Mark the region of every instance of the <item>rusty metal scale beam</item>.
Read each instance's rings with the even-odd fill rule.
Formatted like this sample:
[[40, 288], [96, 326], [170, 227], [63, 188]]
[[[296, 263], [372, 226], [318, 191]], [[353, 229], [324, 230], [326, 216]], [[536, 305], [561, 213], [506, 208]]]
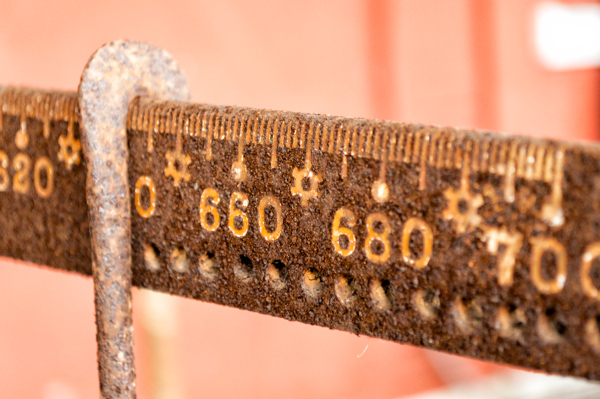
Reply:
[[[428, 126], [275, 111], [174, 102], [156, 102], [139, 96], [131, 103], [127, 123], [132, 234], [133, 285], [349, 332], [560, 374], [600, 380], [600, 263], [600, 147], [595, 144], [578, 144]], [[76, 93], [4, 87], [0, 92], [0, 198], [0, 255], [72, 272], [91, 275], [91, 253], [84, 163], [82, 158]]]

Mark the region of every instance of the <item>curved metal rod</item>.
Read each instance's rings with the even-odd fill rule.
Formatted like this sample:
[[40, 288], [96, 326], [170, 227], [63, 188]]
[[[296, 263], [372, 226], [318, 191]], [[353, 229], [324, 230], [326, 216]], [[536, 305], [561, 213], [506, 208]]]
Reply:
[[127, 166], [128, 153], [126, 122], [129, 104], [134, 97], [143, 95], [162, 100], [187, 100], [189, 96], [185, 78], [172, 58], [168, 53], [147, 44], [125, 41], [115, 41], [102, 46], [89, 60], [82, 74], [79, 90], [83, 149], [87, 164], [87, 202], [89, 206], [92, 244], [93, 278], [94, 282], [100, 387], [102, 398], [135, 398], [135, 373], [133, 357], [133, 342], [131, 310], [131, 246], [130, 201]]

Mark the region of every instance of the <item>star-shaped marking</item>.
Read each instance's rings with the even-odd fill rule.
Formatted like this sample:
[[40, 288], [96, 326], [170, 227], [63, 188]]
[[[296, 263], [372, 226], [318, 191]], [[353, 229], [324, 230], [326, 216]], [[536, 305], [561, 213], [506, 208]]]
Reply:
[[[322, 182], [322, 178], [317, 174], [313, 172], [310, 168], [305, 168], [301, 170], [294, 168], [293, 173], [295, 180], [295, 185], [291, 189], [291, 193], [294, 195], [299, 195], [301, 198], [301, 202], [302, 206], [307, 207], [308, 205], [308, 201], [312, 198], [316, 198], [320, 197], [320, 193], [318, 191], [318, 184]], [[308, 178], [310, 183], [310, 190], [304, 190], [302, 183], [304, 178]]]
[[173, 153], [169, 150], [164, 157], [167, 159], [168, 164], [164, 171], [166, 176], [171, 176], [173, 179], [174, 186], [178, 187], [181, 179], [188, 181], [190, 180], [190, 175], [187, 169], [191, 163], [191, 159], [189, 155], [177, 151]]
[[449, 188], [444, 193], [448, 201], [447, 207], [443, 212], [444, 219], [449, 220], [454, 220], [457, 232], [461, 234], [470, 231], [481, 223], [482, 217], [478, 214], [478, 210], [484, 203], [482, 194], [474, 194], [470, 192], [468, 184], [461, 183], [460, 188], [456, 190]]
[[78, 165], [81, 160], [80, 152], [81, 148], [80, 140], [75, 139], [73, 129], [73, 127], [69, 123], [68, 131], [66, 136], [62, 135], [58, 138], [58, 142], [60, 146], [60, 150], [58, 154], [58, 159], [65, 162], [67, 170], [71, 170], [73, 165]]

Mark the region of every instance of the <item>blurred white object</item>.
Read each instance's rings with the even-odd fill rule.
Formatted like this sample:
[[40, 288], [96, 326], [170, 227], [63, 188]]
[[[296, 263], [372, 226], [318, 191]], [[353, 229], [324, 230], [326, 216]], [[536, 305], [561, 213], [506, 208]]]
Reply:
[[573, 399], [596, 398], [600, 397], [600, 384], [567, 377], [560, 377], [522, 371], [513, 371], [479, 379], [472, 382], [453, 385], [442, 389], [404, 398], [406, 399], [479, 399], [483, 398], [490, 399], [562, 399], [566, 398]]
[[150, 290], [143, 289], [134, 291], [134, 300], [139, 298], [141, 306], [142, 325], [146, 333], [147, 354], [149, 366], [151, 399], [180, 399], [184, 398], [182, 383], [181, 363], [179, 357], [178, 336], [179, 332], [178, 319], [178, 299], [170, 295]]
[[557, 2], [542, 2], [535, 9], [535, 47], [539, 59], [545, 67], [555, 70], [564, 70], [600, 67], [600, 4], [565, 4]]

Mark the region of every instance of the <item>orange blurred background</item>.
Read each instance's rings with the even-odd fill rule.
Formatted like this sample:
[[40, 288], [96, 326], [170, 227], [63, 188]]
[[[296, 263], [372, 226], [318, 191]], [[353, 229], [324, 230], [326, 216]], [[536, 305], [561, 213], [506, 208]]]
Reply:
[[[599, 131], [600, 74], [597, 69], [555, 72], [545, 70], [536, 59], [533, 47], [533, 11], [539, 0], [347, 0], [95, 1], [5, 1], [0, 1], [0, 83], [75, 90], [83, 67], [94, 50], [107, 41], [123, 38], [145, 41], [170, 51], [187, 75], [193, 101], [477, 128], [565, 139], [597, 139]], [[170, 302], [175, 339], [170, 340], [175, 376], [183, 397], [243, 398], [393, 398], [496, 372], [502, 367], [410, 347], [189, 300], [174, 299]], [[14, 398], [96, 398], [98, 394], [92, 280], [6, 260], [0, 263], [0, 396]], [[134, 310], [138, 397], [152, 397], [151, 342], [141, 315]], [[142, 308], [140, 291], [134, 291], [134, 309]]]

